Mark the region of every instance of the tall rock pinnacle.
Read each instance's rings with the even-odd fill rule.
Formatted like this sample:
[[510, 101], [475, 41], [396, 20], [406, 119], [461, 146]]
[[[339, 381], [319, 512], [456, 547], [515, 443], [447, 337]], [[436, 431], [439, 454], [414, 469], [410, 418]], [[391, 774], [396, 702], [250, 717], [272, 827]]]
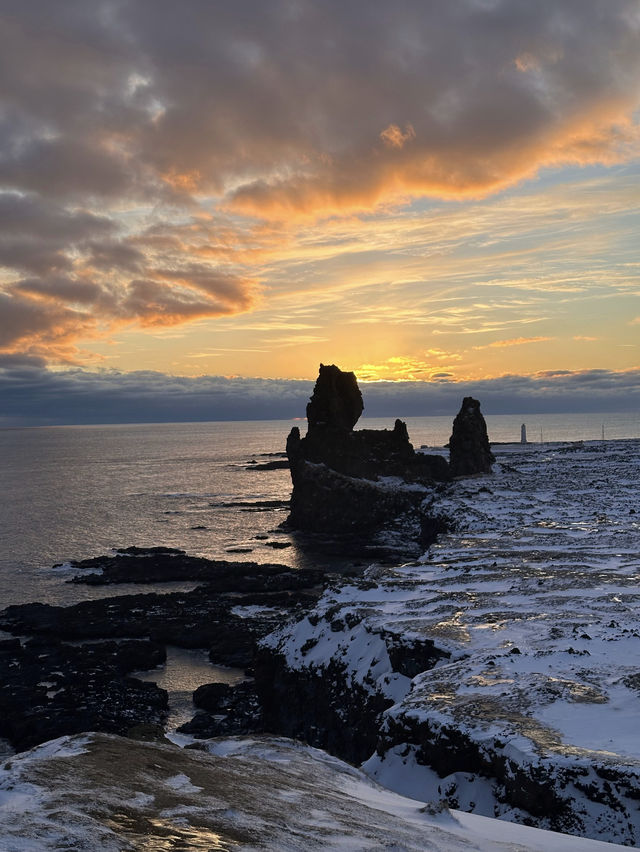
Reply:
[[449, 442], [451, 475], [455, 477], [470, 475], [478, 473], [490, 473], [492, 464], [495, 459], [490, 448], [485, 420], [480, 410], [480, 402], [471, 397], [465, 397], [460, 410], [454, 421], [452, 434]]

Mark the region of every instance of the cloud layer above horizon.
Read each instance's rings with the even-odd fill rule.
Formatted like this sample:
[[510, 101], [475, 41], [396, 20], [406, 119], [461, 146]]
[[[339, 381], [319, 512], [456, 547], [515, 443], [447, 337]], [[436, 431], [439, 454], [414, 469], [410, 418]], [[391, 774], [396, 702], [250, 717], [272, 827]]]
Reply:
[[[288, 379], [229, 378], [220, 376], [178, 377], [153, 371], [88, 371], [77, 368], [63, 371], [53, 371], [29, 358], [0, 355], [0, 397], [3, 403], [0, 413], [0, 427], [49, 425], [277, 419], [304, 420], [307, 403], [313, 390], [313, 382]], [[527, 377], [509, 375], [473, 382], [456, 382], [445, 379], [430, 382], [382, 381], [361, 384], [367, 417], [395, 418], [439, 415], [454, 416], [465, 396], [479, 397], [485, 415], [569, 412], [637, 412], [640, 407], [640, 370], [625, 371], [592, 370], [579, 372], [546, 371]]]
[[[304, 376], [318, 363], [318, 346], [330, 347], [332, 357], [375, 377], [434, 379], [456, 375], [461, 345], [431, 335], [485, 334], [469, 343], [467, 375], [506, 373], [505, 349], [534, 364], [541, 345], [553, 348], [554, 365], [576, 369], [545, 320], [553, 313], [546, 291], [559, 301], [580, 291], [592, 306], [615, 290], [628, 321], [630, 299], [637, 294], [637, 272], [622, 241], [633, 229], [616, 222], [607, 240], [588, 239], [588, 268], [571, 272], [561, 265], [586, 254], [561, 241], [556, 224], [542, 240], [553, 265], [540, 272], [541, 259], [524, 266], [545, 219], [566, 204], [566, 221], [575, 224], [608, 210], [613, 218], [638, 207], [628, 180], [624, 202], [608, 170], [589, 192], [555, 189], [555, 202], [542, 203], [540, 194], [519, 204], [503, 193], [540, 174], [570, 166], [622, 167], [637, 161], [639, 150], [640, 11], [636, 0], [455, 0], [445, 3], [417, 0], [352, 2], [167, 0], [6, 0], [0, 11], [0, 63], [3, 83], [0, 122], [0, 351], [57, 364], [98, 366], [118, 355], [117, 366], [139, 364], [141, 333], [158, 344], [147, 363], [171, 349], [171, 334], [193, 327], [195, 346], [176, 355], [176, 373], [190, 359], [205, 358], [207, 369], [227, 352], [244, 375], [280, 375], [291, 351]], [[577, 324], [570, 339], [586, 350], [594, 332]], [[508, 226], [527, 220], [527, 239], [516, 247]], [[337, 324], [335, 332], [317, 318], [325, 308]], [[469, 262], [483, 260], [483, 273], [472, 281]], [[381, 329], [377, 346], [365, 326], [374, 323]], [[413, 322], [404, 339], [390, 327]], [[487, 257], [497, 233], [504, 242]], [[482, 204], [502, 192], [498, 207]], [[421, 325], [431, 342], [418, 345]], [[615, 270], [605, 258], [613, 253], [620, 261]], [[466, 281], [465, 294], [452, 291]]]

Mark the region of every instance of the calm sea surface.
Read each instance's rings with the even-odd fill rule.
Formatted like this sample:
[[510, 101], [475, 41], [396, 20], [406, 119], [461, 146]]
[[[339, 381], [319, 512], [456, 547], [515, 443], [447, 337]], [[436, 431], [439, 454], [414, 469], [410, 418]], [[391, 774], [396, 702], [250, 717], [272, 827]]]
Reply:
[[[52, 569], [53, 564], [103, 554], [115, 547], [164, 545], [183, 548], [191, 553], [220, 558], [284, 562], [298, 567], [312, 563], [315, 557], [277, 528], [287, 515], [286, 508], [261, 505], [268, 501], [288, 500], [291, 482], [287, 470], [266, 471], [245, 470], [248, 462], [271, 460], [267, 454], [282, 452], [292, 421], [258, 421], [5, 429], [0, 430], [0, 606], [33, 600], [64, 603], [92, 596], [131, 592], [127, 587], [96, 589], [65, 584], [69, 569]], [[603, 426], [606, 440], [640, 436], [639, 414], [608, 414], [605, 419], [597, 415], [488, 416], [487, 421], [491, 441], [519, 441], [521, 423], [526, 422], [529, 441], [601, 440]], [[407, 423], [414, 446], [442, 446], [450, 436], [452, 417], [407, 418]], [[363, 419], [359, 425], [370, 428], [392, 428], [393, 420]], [[271, 543], [292, 543], [287, 549], [273, 549]], [[228, 553], [235, 548], [245, 549], [246, 553]]]

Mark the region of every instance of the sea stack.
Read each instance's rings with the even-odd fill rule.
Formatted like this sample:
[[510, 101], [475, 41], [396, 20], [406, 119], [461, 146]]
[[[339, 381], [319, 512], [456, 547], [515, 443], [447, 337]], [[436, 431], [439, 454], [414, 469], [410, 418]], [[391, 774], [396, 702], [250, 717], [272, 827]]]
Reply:
[[[451, 479], [445, 458], [415, 452], [409, 440], [406, 424], [396, 419], [393, 429], [353, 431], [364, 407], [355, 373], [342, 371], [336, 365], [320, 365], [319, 374], [307, 409], [308, 431], [303, 438], [296, 426], [289, 433], [286, 447], [293, 486], [288, 523], [291, 528], [309, 532], [371, 536], [376, 532], [393, 524], [401, 516], [413, 518], [418, 537], [427, 538], [424, 530], [433, 528], [433, 518], [427, 518], [419, 506], [432, 493], [435, 483]], [[409, 540], [412, 536], [407, 532], [405, 538]], [[407, 519], [406, 530], [411, 525]]]
[[306, 410], [309, 432], [321, 429], [333, 429], [344, 432], [349, 432], [353, 429], [364, 409], [363, 399], [354, 373], [340, 370], [337, 366], [320, 364], [319, 373], [311, 400], [307, 405]]
[[465, 397], [460, 410], [454, 421], [452, 433], [449, 443], [451, 476], [455, 477], [486, 473], [490, 473], [492, 464], [495, 460], [490, 448], [485, 420], [480, 410], [480, 402], [472, 397]]

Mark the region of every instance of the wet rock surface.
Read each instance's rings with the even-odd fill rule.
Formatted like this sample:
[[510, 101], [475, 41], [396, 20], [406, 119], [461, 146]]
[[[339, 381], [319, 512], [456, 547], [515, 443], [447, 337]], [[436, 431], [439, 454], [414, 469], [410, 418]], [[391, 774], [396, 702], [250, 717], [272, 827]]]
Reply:
[[[329, 577], [323, 570], [294, 570], [278, 565], [214, 561], [191, 557], [179, 550], [129, 548], [114, 555], [74, 563], [77, 570], [91, 572], [78, 578], [92, 585], [138, 581], [142, 583], [207, 577], [212, 581], [189, 592], [135, 594], [87, 601], [68, 606], [33, 603], [8, 607], [0, 613], [1, 629], [22, 637], [35, 637], [22, 642], [16, 639], [0, 643], [0, 736], [9, 740], [15, 748], [22, 749], [62, 734], [91, 730], [125, 733], [135, 726], [159, 724], [167, 710], [167, 694], [152, 684], [125, 677], [128, 672], [153, 668], [164, 659], [166, 644], [187, 648], [206, 648], [213, 663], [246, 669], [253, 664], [256, 642], [287, 619], [308, 610], [316, 601]], [[230, 722], [228, 729], [239, 729]]]
[[[96, 557], [80, 561], [70, 561], [69, 565], [80, 572], [72, 578], [71, 582], [89, 585], [104, 585], [124, 583], [161, 583], [175, 581], [206, 581], [209, 593], [235, 591], [264, 591], [307, 587], [320, 581], [323, 575], [320, 570], [315, 572], [311, 569], [293, 570], [287, 566], [279, 564], [214, 560], [189, 555], [183, 550], [167, 548], [145, 548], [129, 547], [115, 551], [114, 555]], [[279, 546], [278, 542], [268, 542], [269, 546]]]
[[254, 681], [245, 681], [234, 685], [219, 683], [204, 684], [194, 692], [193, 702], [201, 712], [197, 713], [192, 720], [183, 725], [178, 729], [180, 733], [189, 734], [200, 739], [223, 736], [258, 733], [264, 732], [263, 708]]
[[287, 459], [282, 460], [274, 460], [266, 462], [253, 462], [246, 466], [246, 470], [262, 471], [283, 470], [289, 468], [289, 463]]
[[[150, 638], [155, 641], [187, 648], [205, 648], [218, 638], [221, 628], [231, 620], [230, 611], [237, 604], [264, 606], [267, 599], [277, 601], [276, 606], [292, 611], [299, 605], [307, 606], [314, 596], [296, 590], [268, 598], [262, 593], [221, 595], [204, 587], [199, 587], [191, 592], [136, 594], [83, 602], [66, 607], [37, 603], [12, 606], [0, 613], [0, 625], [3, 630], [17, 634], [30, 634], [55, 637], [67, 640], [81, 640], [107, 638]], [[248, 631], [253, 619], [244, 619], [240, 623], [245, 624]]]
[[137, 724], [162, 725], [167, 713], [167, 693], [152, 683], [146, 683], [125, 675], [140, 668], [152, 668], [165, 660], [165, 648], [159, 644], [147, 641], [104, 642], [75, 646], [55, 640], [37, 638], [21, 643], [17, 639], [0, 642], [0, 736], [10, 741], [16, 749], [23, 750], [44, 741], [68, 734], [94, 730], [127, 735]]

